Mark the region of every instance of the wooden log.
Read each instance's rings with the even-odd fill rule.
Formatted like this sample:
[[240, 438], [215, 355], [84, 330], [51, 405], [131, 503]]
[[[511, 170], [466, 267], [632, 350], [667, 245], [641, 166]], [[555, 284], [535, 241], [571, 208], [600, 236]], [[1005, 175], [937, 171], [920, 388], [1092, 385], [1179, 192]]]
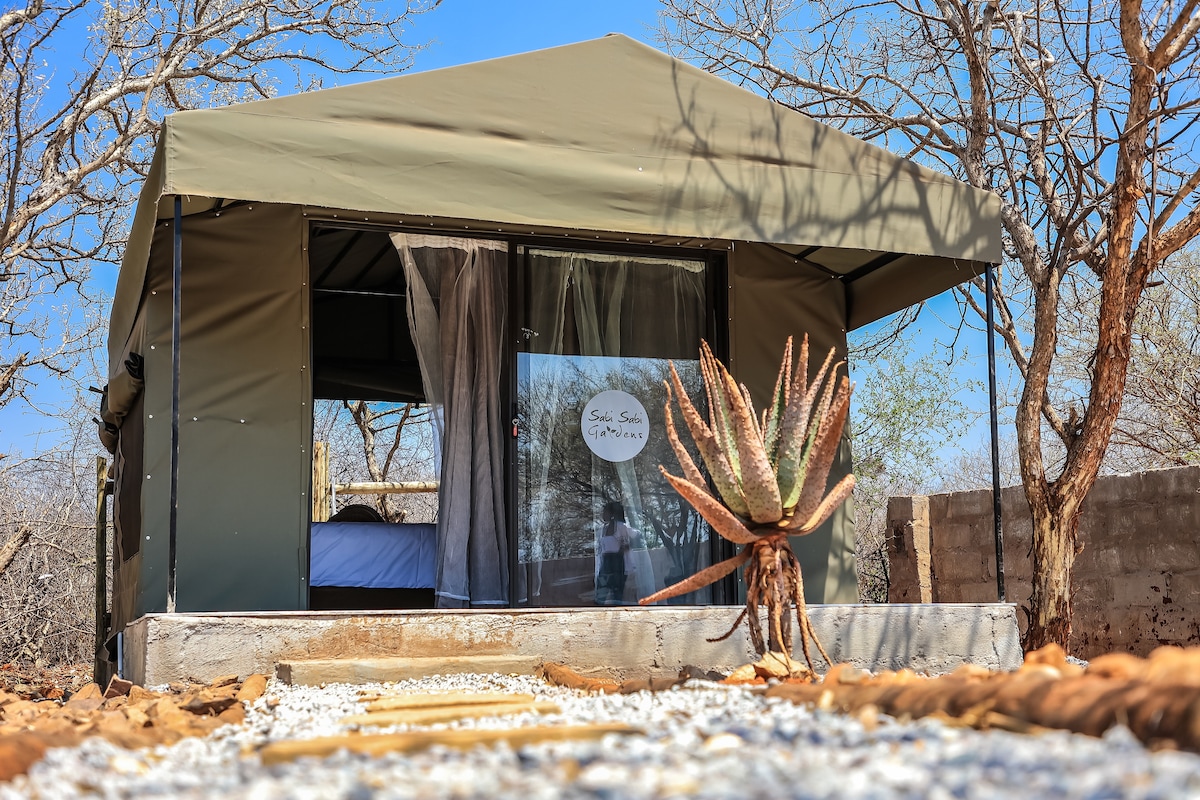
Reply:
[[476, 746], [490, 746], [502, 743], [515, 748], [546, 741], [576, 741], [597, 740], [611, 734], [626, 735], [641, 733], [639, 729], [623, 724], [610, 723], [578, 726], [542, 726], [507, 729], [433, 730], [364, 736], [351, 734], [340, 736], [278, 742], [266, 745], [258, 752], [263, 764], [270, 765], [289, 762], [302, 757], [322, 758], [344, 749], [352, 752], [375, 756], [391, 753], [411, 753], [439, 745], [459, 749], [470, 749]]
[[343, 718], [342, 723], [347, 725], [354, 724], [362, 726], [419, 725], [433, 724], [468, 719], [509, 715], [528, 712], [539, 713], [558, 713], [560, 709], [556, 704], [545, 702], [530, 702], [526, 703], [511, 703], [457, 706], [386, 711], [354, 715]]
[[411, 482], [355, 482], [344, 484], [336, 484], [333, 488], [335, 495], [377, 495], [423, 493], [434, 493], [438, 491], [440, 486], [440, 481], [413, 481]]
[[400, 695], [378, 697], [367, 705], [367, 713], [403, 710], [463, 706], [508, 704], [521, 703], [528, 704], [534, 702], [535, 698], [532, 694], [508, 693], [484, 693], [449, 692], [443, 693]]

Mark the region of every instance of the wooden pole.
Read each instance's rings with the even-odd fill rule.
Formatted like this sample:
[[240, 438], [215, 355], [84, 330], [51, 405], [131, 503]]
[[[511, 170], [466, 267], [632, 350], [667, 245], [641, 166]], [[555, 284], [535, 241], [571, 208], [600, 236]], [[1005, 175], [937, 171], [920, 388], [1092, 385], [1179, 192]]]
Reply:
[[108, 680], [108, 660], [106, 652], [106, 641], [110, 616], [107, 610], [107, 499], [111, 489], [107, 474], [108, 468], [106, 459], [102, 456], [97, 456], [96, 465], [96, 508], [95, 531], [96, 564], [95, 587], [95, 629], [94, 682], [103, 686]]
[[329, 475], [330, 455], [328, 443], [316, 440], [313, 444], [312, 486], [312, 522], [323, 522], [328, 520], [332, 512], [331, 484]]
[[440, 481], [415, 481], [413, 482], [356, 482], [344, 484], [336, 484], [333, 488], [337, 494], [366, 495], [433, 493], [439, 491]]

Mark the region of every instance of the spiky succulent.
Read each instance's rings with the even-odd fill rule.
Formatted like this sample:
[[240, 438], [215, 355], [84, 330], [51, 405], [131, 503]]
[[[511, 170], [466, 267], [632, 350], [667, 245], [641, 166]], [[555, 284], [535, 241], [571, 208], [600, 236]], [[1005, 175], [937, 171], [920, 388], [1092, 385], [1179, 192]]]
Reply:
[[[807, 620], [800, 567], [786, 537], [811, 533], [850, 495], [856, 480], [849, 474], [826, 494], [827, 481], [849, 409], [851, 388], [847, 377], [837, 378], [832, 349], [810, 385], [808, 381], [808, 339], [806, 335], [794, 366], [792, 338], [786, 343], [783, 361], [769, 407], [756, 417], [747, 388], [738, 384], [702, 341], [699, 361], [710, 415], [706, 424], [685, 391], [673, 364], [667, 390], [666, 417], [668, 438], [685, 475], [678, 477], [659, 467], [668, 481], [722, 537], [744, 546], [740, 553], [640, 601], [645, 604], [680, 595], [718, 580], [746, 563], [747, 605], [725, 638], [747, 617], [752, 641], [760, 655], [769, 647], [791, 653], [792, 638], [785, 606], [795, 603], [805, 658], [812, 667], [806, 640], [811, 636], [824, 658], [829, 661]], [[676, 398], [685, 423], [712, 480], [715, 495], [676, 433], [671, 398]], [[758, 616], [759, 601], [766, 601], [770, 628], [768, 642], [764, 642]]]

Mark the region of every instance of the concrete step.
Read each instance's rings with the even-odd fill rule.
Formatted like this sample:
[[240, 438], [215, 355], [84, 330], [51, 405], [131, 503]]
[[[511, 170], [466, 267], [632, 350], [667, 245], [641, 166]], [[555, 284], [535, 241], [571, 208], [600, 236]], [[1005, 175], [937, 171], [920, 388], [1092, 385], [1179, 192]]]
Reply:
[[[555, 660], [592, 677], [674, 677], [685, 664], [726, 671], [756, 659], [743, 625], [723, 642], [706, 641], [729, 631], [742, 608], [724, 607], [640, 607], [497, 610], [415, 610], [380, 612], [319, 612], [187, 613], [146, 615], [128, 626], [123, 641], [125, 676], [145, 686], [190, 678], [205, 680], [228, 674], [273, 673], [279, 663], [346, 659], [410, 659], [422, 669], [441, 660], [443, 672], [456, 660], [490, 658], [517, 666]], [[929, 605], [811, 605], [809, 618], [832, 660], [875, 671], [904, 668], [940, 674], [968, 662], [992, 669], [1015, 669], [1022, 660], [1014, 605], [1006, 604], [937, 604]], [[496, 667], [482, 671], [521, 672], [530, 667]]]

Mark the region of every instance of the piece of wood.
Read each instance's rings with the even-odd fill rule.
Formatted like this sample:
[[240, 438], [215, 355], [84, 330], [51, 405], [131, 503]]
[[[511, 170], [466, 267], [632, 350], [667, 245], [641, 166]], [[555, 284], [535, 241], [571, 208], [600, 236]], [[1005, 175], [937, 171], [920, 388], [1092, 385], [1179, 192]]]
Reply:
[[412, 678], [467, 673], [534, 674], [542, 660], [539, 656], [510, 654], [501, 655], [475, 655], [420, 657], [346, 657], [306, 660], [283, 660], [276, 664], [276, 676], [284, 683], [295, 685], [316, 685], [333, 682], [359, 684], [378, 682], [393, 682]]
[[331, 514], [332, 506], [330, 473], [330, 451], [328, 443], [323, 441], [313, 441], [312, 483], [312, 506], [311, 513], [313, 522], [327, 522]]
[[251, 674], [242, 684], [236, 695], [236, 699], [243, 702], [251, 703], [258, 699], [265, 691], [267, 680], [267, 676], [262, 674]]
[[625, 735], [642, 733], [639, 729], [624, 724], [611, 723], [579, 726], [542, 726], [507, 729], [433, 730], [374, 735], [349, 735], [277, 742], [265, 746], [258, 752], [263, 764], [270, 765], [289, 762], [302, 757], [323, 758], [344, 749], [352, 752], [376, 756], [388, 753], [411, 753], [439, 745], [459, 749], [468, 749], [478, 746], [488, 746], [504, 743], [514, 748], [547, 741], [567, 741], [598, 740], [610, 734]]
[[356, 482], [334, 485], [333, 490], [336, 495], [374, 495], [424, 493], [436, 493], [439, 489], [440, 481], [413, 481], [411, 482]]
[[527, 712], [540, 713], [558, 713], [560, 709], [556, 704], [545, 702], [528, 702], [456, 706], [388, 711], [354, 715], [343, 718], [342, 723], [347, 725], [354, 724], [362, 726], [423, 725], [495, 716], [503, 716]]
[[539, 669], [539, 673], [544, 680], [553, 685], [593, 692], [612, 693], [619, 691], [621, 685], [612, 680], [600, 678], [590, 678], [582, 675], [563, 664], [552, 662], [544, 662]]
[[532, 703], [536, 699], [532, 694], [510, 693], [482, 693], [448, 692], [442, 693], [399, 695], [378, 697], [369, 703], [366, 710], [370, 713], [389, 711], [457, 706], [487, 705], [521, 703]]

